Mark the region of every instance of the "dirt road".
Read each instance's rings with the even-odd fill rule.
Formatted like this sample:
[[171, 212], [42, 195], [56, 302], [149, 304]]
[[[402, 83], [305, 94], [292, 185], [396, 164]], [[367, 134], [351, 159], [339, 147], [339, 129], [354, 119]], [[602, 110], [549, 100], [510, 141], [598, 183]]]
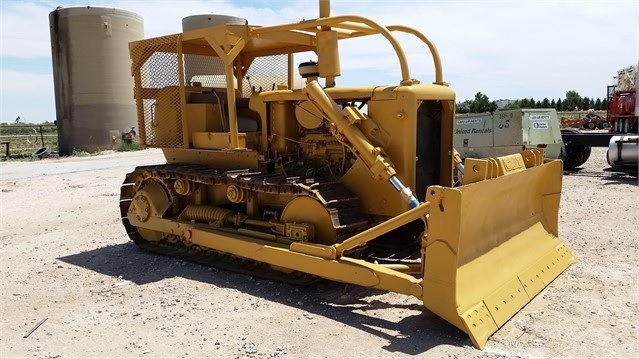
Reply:
[[[418, 300], [411, 297], [329, 282], [315, 287], [299, 287], [266, 281], [143, 252], [127, 239], [119, 219], [118, 196], [123, 176], [137, 165], [163, 162], [161, 153], [155, 150], [32, 162], [8, 162], [0, 164], [0, 206], [1, 226], [0, 249], [0, 357], [5, 358], [313, 358], [463, 358], [564, 357], [568, 358], [635, 357], [639, 349], [638, 258], [637, 254], [639, 195], [637, 179], [605, 172], [604, 149], [596, 149], [581, 171], [565, 175], [560, 217], [560, 234], [578, 260], [490, 339], [484, 352], [474, 349], [466, 335], [424, 309]], [[38, 321], [47, 320], [27, 338], [22, 338]]]

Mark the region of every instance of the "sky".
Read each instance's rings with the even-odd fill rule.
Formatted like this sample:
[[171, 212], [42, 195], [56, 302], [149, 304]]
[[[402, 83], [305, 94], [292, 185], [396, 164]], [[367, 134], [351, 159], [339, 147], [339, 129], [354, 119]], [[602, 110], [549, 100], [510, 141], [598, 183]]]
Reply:
[[[486, 94], [491, 100], [529, 98], [537, 100], [564, 98], [567, 91], [575, 90], [583, 97], [604, 98], [607, 85], [612, 85], [617, 70], [639, 63], [639, 0], [576, 1], [486, 1], [372, 0], [364, 1], [332, 0], [331, 15], [358, 15], [367, 17], [381, 25], [401, 24], [417, 28], [434, 42], [442, 59], [444, 79], [456, 92], [458, 101], [472, 99], [477, 91]], [[316, 18], [319, 12], [317, 0], [217, 0], [195, 1], [139, 0], [85, 1], [65, 0], [0, 0], [0, 122], [13, 122], [18, 115], [25, 122], [37, 123], [55, 120], [55, 107], [48, 14], [58, 6], [70, 7], [87, 5], [118, 8], [135, 12], [144, 19], [144, 34], [146, 38], [181, 32], [183, 17], [210, 13], [239, 16], [253, 25], [272, 25]], [[397, 85], [400, 79], [397, 61], [389, 45], [380, 37], [366, 39], [353, 39], [340, 43], [341, 76], [337, 78], [337, 86], [380, 85]], [[425, 46], [409, 36], [397, 36], [407, 55], [412, 77], [427, 83], [434, 81], [434, 72], [430, 54]], [[299, 62], [312, 60], [305, 54], [295, 58]]]

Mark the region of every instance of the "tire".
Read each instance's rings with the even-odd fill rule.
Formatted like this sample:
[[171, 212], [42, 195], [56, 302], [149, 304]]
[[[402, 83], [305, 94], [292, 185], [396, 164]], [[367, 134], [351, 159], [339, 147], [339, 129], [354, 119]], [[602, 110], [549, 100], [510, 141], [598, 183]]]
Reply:
[[610, 126], [609, 122], [605, 121], [603, 122], [601, 122], [598, 126], [599, 129], [608, 129]]
[[567, 158], [566, 155], [566, 146], [564, 145], [562, 145], [558, 159], [564, 162], [565, 162]]
[[[564, 170], [573, 170], [578, 167], [584, 164], [588, 160], [591, 153], [591, 147], [587, 146], [575, 145], [571, 143], [564, 143], [560, 157], [563, 161], [564, 165]], [[564, 133], [579, 133], [579, 131], [575, 129], [562, 129], [561, 132]]]
[[591, 147], [587, 146], [577, 146], [569, 144], [565, 146], [566, 150], [564, 157], [564, 169], [568, 170], [572, 170], [584, 164], [588, 160], [591, 153]]
[[596, 124], [594, 122], [590, 122], [588, 123], [587, 124], [587, 128], [590, 129], [591, 129], [591, 130], [596, 128]]
[[32, 154], [32, 157], [40, 159], [48, 157], [51, 153], [51, 149], [47, 147], [41, 147]]

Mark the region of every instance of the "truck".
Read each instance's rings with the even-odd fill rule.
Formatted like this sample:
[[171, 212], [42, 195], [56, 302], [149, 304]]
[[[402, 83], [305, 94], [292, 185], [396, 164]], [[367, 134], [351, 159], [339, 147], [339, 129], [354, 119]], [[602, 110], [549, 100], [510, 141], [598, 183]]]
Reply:
[[610, 132], [619, 133], [638, 133], [638, 122], [637, 118], [639, 111], [639, 102], [636, 101], [636, 83], [639, 73], [637, 69], [638, 65], [634, 65], [618, 70], [616, 78], [618, 84], [607, 86], [607, 98], [608, 102], [607, 113], [607, 118], [611, 126]]
[[[131, 240], [144, 250], [187, 259], [254, 276], [300, 284], [329, 280], [404, 294], [420, 299], [426, 308], [466, 333], [475, 347], [482, 349], [493, 334], [576, 260], [557, 232], [562, 173], [562, 161], [545, 159], [543, 149], [529, 148], [514, 154], [481, 159], [467, 158], [463, 162], [454, 147], [455, 119], [455, 93], [443, 77], [441, 59], [433, 42], [418, 30], [404, 25], [383, 25], [360, 15], [330, 15], [330, 1], [319, 0], [319, 18], [271, 26], [224, 24], [136, 41], [129, 44], [138, 118], [137, 135], [142, 147], [163, 149], [165, 165], [140, 165], [125, 177], [121, 188], [120, 205], [122, 223]], [[339, 86], [336, 81], [342, 73], [339, 48], [362, 37], [375, 38], [393, 50], [399, 76], [395, 83], [372, 86]], [[397, 33], [416, 37], [432, 60], [433, 79], [425, 83], [413, 78]], [[317, 57], [296, 66], [295, 55], [312, 53]], [[463, 181], [453, 184], [453, 168], [463, 171]], [[294, 85], [298, 77], [305, 79], [300, 89]]]
[[572, 169], [586, 162], [590, 155], [591, 147], [608, 147], [606, 157], [608, 163], [611, 167], [607, 170], [617, 172], [623, 172], [634, 176], [638, 176], [639, 150], [639, 136], [637, 126], [639, 122], [637, 118], [639, 111], [639, 104], [636, 100], [636, 85], [638, 73], [636, 64], [617, 71], [616, 85], [607, 86], [607, 97], [608, 101], [607, 114], [607, 121], [610, 125], [608, 132], [584, 132], [573, 129], [562, 129], [561, 134], [569, 164], [568, 169]]

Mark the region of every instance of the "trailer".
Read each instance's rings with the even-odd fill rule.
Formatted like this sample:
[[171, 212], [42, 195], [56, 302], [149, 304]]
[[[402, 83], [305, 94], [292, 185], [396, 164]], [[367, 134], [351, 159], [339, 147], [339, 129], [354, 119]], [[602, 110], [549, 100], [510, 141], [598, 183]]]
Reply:
[[561, 135], [565, 150], [564, 167], [569, 170], [578, 167], [587, 161], [592, 147], [608, 147], [607, 160], [611, 167], [607, 170], [617, 172], [623, 172], [636, 176], [639, 159], [639, 148], [637, 144], [639, 138], [637, 126], [639, 122], [637, 118], [639, 104], [636, 100], [636, 85], [638, 73], [636, 64], [617, 71], [616, 85], [607, 86], [607, 95], [608, 103], [606, 119], [610, 126], [608, 132], [584, 132], [574, 129], [561, 129]]

